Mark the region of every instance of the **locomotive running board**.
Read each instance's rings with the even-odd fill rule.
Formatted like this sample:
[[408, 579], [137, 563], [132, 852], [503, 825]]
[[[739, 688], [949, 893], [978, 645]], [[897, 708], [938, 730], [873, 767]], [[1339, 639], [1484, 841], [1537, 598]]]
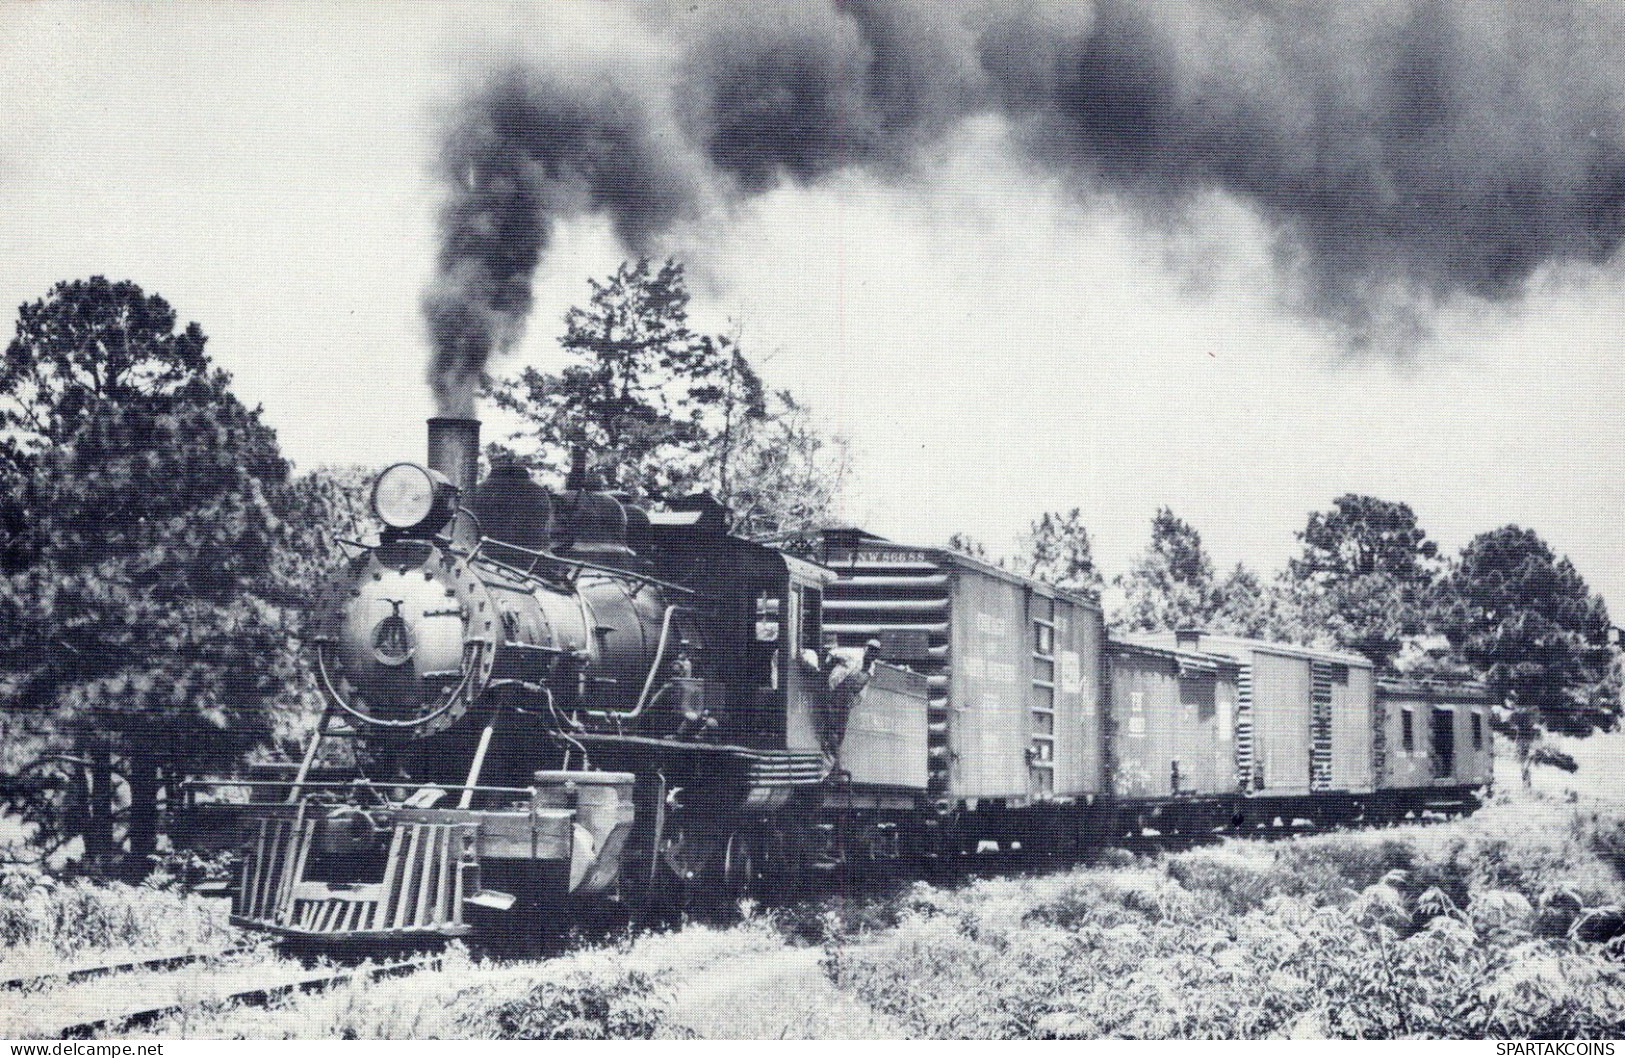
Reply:
[[752, 779], [760, 779], [762, 785], [785, 786], [817, 785], [828, 779], [832, 763], [820, 753], [794, 750], [766, 750], [731, 744], [717, 744], [668, 740], [640, 736], [571, 732], [568, 741], [601, 746], [620, 746], [645, 750], [656, 749], [670, 753], [692, 753], [715, 757], [726, 757], [743, 765]]

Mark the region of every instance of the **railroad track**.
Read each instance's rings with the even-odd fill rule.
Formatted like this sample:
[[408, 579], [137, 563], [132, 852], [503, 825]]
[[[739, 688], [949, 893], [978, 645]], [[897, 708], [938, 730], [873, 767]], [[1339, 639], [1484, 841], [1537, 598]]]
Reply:
[[176, 954], [37, 975], [0, 979], [0, 991], [33, 991], [73, 984], [101, 977], [138, 972], [171, 970], [211, 960], [228, 958], [254, 950], [252, 945], [247, 945], [213, 952]]
[[[264, 1006], [291, 995], [321, 992], [354, 981], [371, 981], [408, 975], [427, 969], [438, 969], [442, 963], [439, 954], [377, 964], [332, 968], [274, 984], [254, 986], [225, 995], [138, 1008], [60, 1026], [51, 1034], [60, 1039], [85, 1039], [142, 1028], [206, 1004]], [[4, 981], [0, 985], [10, 988], [46, 987], [147, 970], [159, 971], [179, 968], [254, 950], [246, 947], [222, 952], [174, 956]]]

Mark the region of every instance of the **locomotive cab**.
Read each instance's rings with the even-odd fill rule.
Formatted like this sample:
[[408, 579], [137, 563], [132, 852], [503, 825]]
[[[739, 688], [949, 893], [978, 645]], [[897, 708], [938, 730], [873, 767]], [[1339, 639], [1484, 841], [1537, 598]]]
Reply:
[[725, 688], [712, 736], [756, 749], [820, 753], [818, 717], [830, 690], [823, 670], [829, 657], [822, 633], [822, 591], [835, 575], [820, 566], [725, 532], [721, 507], [705, 496], [675, 502], [671, 511], [648, 513], [657, 566], [674, 580], [691, 586], [709, 602], [714, 674]]

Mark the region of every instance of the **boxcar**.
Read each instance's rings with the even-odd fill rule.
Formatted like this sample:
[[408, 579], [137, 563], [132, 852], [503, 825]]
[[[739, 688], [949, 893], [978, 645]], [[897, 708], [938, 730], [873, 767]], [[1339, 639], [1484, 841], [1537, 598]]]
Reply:
[[1391, 797], [1403, 797], [1406, 791], [1428, 790], [1430, 795], [1418, 802], [1421, 806], [1456, 811], [1473, 799], [1475, 791], [1492, 780], [1492, 735], [1490, 729], [1490, 698], [1483, 684], [1467, 681], [1411, 681], [1383, 679], [1377, 683], [1376, 703], [1377, 719], [1376, 729], [1377, 785]]
[[1238, 786], [1234, 740], [1234, 723], [1240, 667], [1232, 658], [1162, 648], [1111, 639], [1106, 646], [1110, 708], [1111, 794], [1120, 799], [1201, 798], [1235, 794]]
[[1258, 805], [1255, 811], [1288, 811], [1311, 818], [1335, 819], [1358, 814], [1365, 798], [1374, 788], [1373, 668], [1370, 660], [1355, 654], [1317, 650], [1250, 639], [1185, 630], [1128, 637], [1135, 642], [1220, 655], [1233, 659], [1239, 666], [1236, 748], [1239, 783], [1249, 798], [1266, 802], [1279, 799], [1280, 806]]
[[823, 629], [845, 647], [879, 640], [883, 659], [926, 674], [929, 688], [929, 790], [935, 800], [970, 808], [1014, 808], [1091, 796], [1102, 791], [1101, 609], [1092, 601], [949, 550], [906, 546], [853, 529], [826, 532], [819, 558], [838, 578], [825, 588]]

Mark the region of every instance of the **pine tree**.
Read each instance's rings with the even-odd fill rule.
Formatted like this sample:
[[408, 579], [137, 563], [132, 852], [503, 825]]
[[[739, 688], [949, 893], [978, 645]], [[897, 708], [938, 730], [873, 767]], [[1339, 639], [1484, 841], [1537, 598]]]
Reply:
[[1436, 544], [1428, 538], [1409, 505], [1349, 493], [1336, 499], [1330, 511], [1310, 513], [1305, 529], [1297, 534], [1303, 548], [1299, 557], [1291, 560], [1281, 582], [1283, 598], [1279, 627], [1284, 636], [1297, 641], [1341, 648], [1365, 654], [1381, 668], [1389, 669], [1408, 638], [1426, 633], [1436, 621], [1435, 612], [1440, 603], [1437, 587], [1441, 567]]
[[591, 281], [592, 293], [587, 306], [570, 308], [561, 344], [571, 360], [556, 374], [527, 368], [516, 378], [496, 383], [491, 391], [498, 405], [517, 414], [526, 425], [517, 440], [521, 456], [562, 480], [576, 448], [586, 453], [590, 472], [600, 486], [642, 498], [688, 492], [708, 468], [726, 482], [736, 469], [730, 463], [737, 431], [767, 417], [766, 389], [732, 338], [699, 335], [688, 325], [689, 294], [681, 265], [669, 260], [657, 268], [644, 259], [622, 264], [607, 281]]
[[1189, 627], [1210, 629], [1225, 600], [1215, 580], [1212, 562], [1203, 547], [1199, 532], [1164, 506], [1153, 517], [1150, 546], [1116, 582], [1125, 594], [1125, 602], [1114, 618], [1114, 624], [1128, 631], [1151, 631]]
[[1454, 604], [1447, 629], [1451, 640], [1506, 704], [1500, 725], [1513, 738], [1524, 761], [1543, 730], [1577, 737], [1617, 727], [1621, 713], [1620, 672], [1609, 643], [1610, 619], [1602, 599], [1593, 593], [1567, 558], [1561, 558], [1533, 531], [1510, 525], [1476, 536], [1464, 550], [1446, 586]]
[[[58, 285], [45, 300], [23, 307], [0, 383], [7, 423], [28, 437], [18, 469], [26, 482], [25, 556], [0, 579], [0, 667], [9, 672], [14, 705], [39, 715], [94, 761], [101, 796], [107, 795], [113, 757], [126, 761], [131, 789], [130, 845], [136, 867], [155, 843], [157, 786], [204, 764], [216, 766], [267, 737], [267, 713], [288, 684], [292, 663], [289, 610], [294, 594], [275, 575], [275, 556], [286, 543], [285, 488], [288, 470], [271, 430], [229, 392], [227, 376], [211, 367], [196, 323], [178, 331], [169, 305], [135, 286], [98, 279]], [[105, 811], [90, 843], [96, 852], [108, 851]]]
[[1104, 581], [1093, 560], [1091, 543], [1079, 509], [1073, 508], [1066, 512], [1046, 512], [1032, 523], [1026, 540], [1027, 548], [1020, 566], [1021, 572], [1049, 584], [1098, 598]]

